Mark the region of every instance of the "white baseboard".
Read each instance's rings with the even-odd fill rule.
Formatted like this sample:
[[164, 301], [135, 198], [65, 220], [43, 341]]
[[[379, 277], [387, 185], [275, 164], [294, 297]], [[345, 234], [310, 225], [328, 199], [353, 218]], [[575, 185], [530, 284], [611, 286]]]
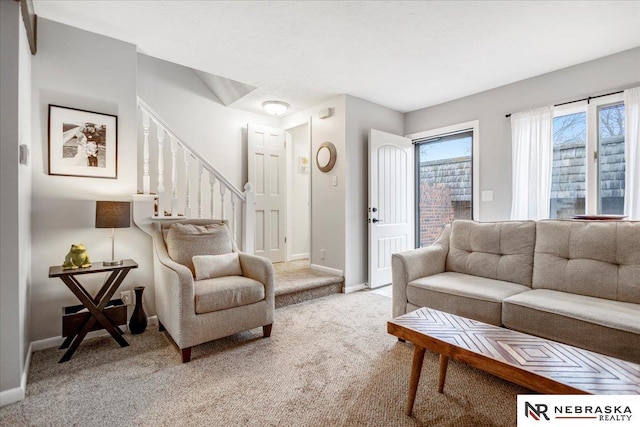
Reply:
[[26, 392], [26, 387], [32, 352], [32, 344], [30, 344], [27, 353], [23, 371], [21, 377], [21, 381], [20, 386], [15, 388], [0, 392], [0, 407], [18, 402], [24, 399]]
[[63, 341], [63, 337], [59, 336], [57, 337], [53, 337], [40, 340], [32, 341], [31, 343], [32, 351], [38, 351], [46, 349], [51, 348], [57, 347], [61, 345]]
[[11, 389], [0, 392], [0, 407], [18, 402], [24, 399], [25, 395], [25, 389], [23, 386]]
[[[58, 336], [39, 340], [32, 341], [29, 346], [25, 363], [24, 369], [21, 376], [21, 386], [15, 388], [0, 392], [0, 406], [3, 406], [18, 402], [24, 399], [26, 391], [27, 380], [30, 367], [32, 352], [50, 348], [59, 347], [64, 340], [62, 336]], [[106, 330], [97, 330], [88, 333], [85, 339], [101, 336], [110, 335]], [[150, 316], [148, 319], [148, 326], [153, 326], [158, 324], [158, 320], [157, 316]]]
[[[58, 337], [53, 337], [35, 341], [31, 343], [30, 347], [33, 351], [37, 351], [60, 346], [65, 339], [61, 336], [56, 336]], [[108, 336], [109, 334], [105, 329], [89, 332], [85, 338], [86, 339], [103, 336]], [[157, 316], [151, 316], [147, 318], [148, 320], [148, 326], [158, 325], [158, 320]], [[125, 328], [125, 332], [128, 331], [128, 326], [124, 326]]]
[[293, 254], [289, 257], [288, 261], [294, 261], [298, 260], [309, 259], [309, 254], [307, 253], [302, 253], [300, 254]]
[[362, 284], [357, 284], [344, 287], [344, 292], [345, 294], [354, 292], [359, 291], [365, 289], [369, 288], [368, 287], [367, 283], [360, 283]]
[[389, 283], [384, 283], [386, 284], [381, 284], [377, 286], [373, 287], [371, 287], [372, 291], [374, 289], [384, 288], [383, 287], [391, 286], [393, 284]]
[[343, 275], [343, 271], [341, 270], [328, 267], [315, 264], [311, 264], [310, 267], [311, 269], [329, 274], [342, 277]]

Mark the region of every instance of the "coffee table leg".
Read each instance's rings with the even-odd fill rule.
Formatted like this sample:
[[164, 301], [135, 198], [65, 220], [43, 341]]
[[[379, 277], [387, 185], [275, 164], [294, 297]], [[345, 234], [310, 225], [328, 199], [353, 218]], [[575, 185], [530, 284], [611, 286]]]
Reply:
[[414, 344], [414, 352], [413, 357], [409, 391], [407, 407], [406, 414], [411, 416], [415, 400], [418, 385], [420, 377], [424, 359], [425, 349], [418, 346]]
[[449, 357], [444, 355], [445, 354], [440, 354], [439, 359], [439, 370], [438, 391], [439, 393], [443, 393], [443, 389], [444, 387], [447, 369], [448, 365]]

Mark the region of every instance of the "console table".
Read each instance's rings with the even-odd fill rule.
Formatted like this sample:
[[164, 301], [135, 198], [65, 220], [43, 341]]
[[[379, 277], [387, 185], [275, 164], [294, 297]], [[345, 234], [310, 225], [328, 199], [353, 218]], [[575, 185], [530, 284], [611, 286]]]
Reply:
[[[131, 269], [137, 268], [138, 264], [131, 259], [125, 259], [121, 265], [111, 266], [106, 266], [101, 262], [93, 263], [91, 267], [65, 270], [60, 266], [53, 266], [49, 268], [49, 278], [59, 277], [87, 309], [90, 315], [84, 324], [79, 325], [78, 329], [69, 335], [59, 349], [69, 348], [58, 363], [65, 362], [69, 360], [92, 327], [97, 322], [123, 347], [130, 345], [123, 336], [124, 332], [116, 325], [111, 322], [109, 318], [105, 316], [104, 310], [108, 303]], [[110, 273], [100, 289], [94, 297], [82, 286], [77, 277], [82, 275], [105, 272]]]

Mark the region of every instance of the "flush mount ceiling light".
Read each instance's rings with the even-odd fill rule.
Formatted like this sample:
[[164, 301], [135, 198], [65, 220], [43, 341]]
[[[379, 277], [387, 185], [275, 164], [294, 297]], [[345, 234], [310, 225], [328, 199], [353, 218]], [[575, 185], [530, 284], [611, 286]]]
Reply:
[[284, 102], [278, 101], [267, 101], [262, 103], [263, 108], [271, 115], [278, 116], [286, 112], [290, 105]]

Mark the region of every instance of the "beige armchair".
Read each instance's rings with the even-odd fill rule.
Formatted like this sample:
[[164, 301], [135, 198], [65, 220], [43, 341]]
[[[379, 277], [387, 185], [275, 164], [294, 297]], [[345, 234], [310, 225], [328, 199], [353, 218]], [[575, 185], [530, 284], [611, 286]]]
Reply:
[[[153, 233], [155, 298], [160, 331], [166, 330], [181, 351], [183, 363], [189, 362], [193, 346], [254, 328], [262, 326], [264, 338], [270, 336], [274, 314], [274, 270], [270, 261], [265, 258], [238, 252], [230, 236], [226, 221], [214, 220], [182, 220], [178, 223], [158, 224]], [[199, 277], [206, 268], [196, 271], [198, 265], [202, 265], [201, 260], [196, 266], [192, 261], [192, 255], [216, 255], [237, 252], [240, 265], [236, 275], [208, 278]], [[197, 257], [206, 261], [214, 257]], [[215, 270], [215, 265], [208, 270]]]

